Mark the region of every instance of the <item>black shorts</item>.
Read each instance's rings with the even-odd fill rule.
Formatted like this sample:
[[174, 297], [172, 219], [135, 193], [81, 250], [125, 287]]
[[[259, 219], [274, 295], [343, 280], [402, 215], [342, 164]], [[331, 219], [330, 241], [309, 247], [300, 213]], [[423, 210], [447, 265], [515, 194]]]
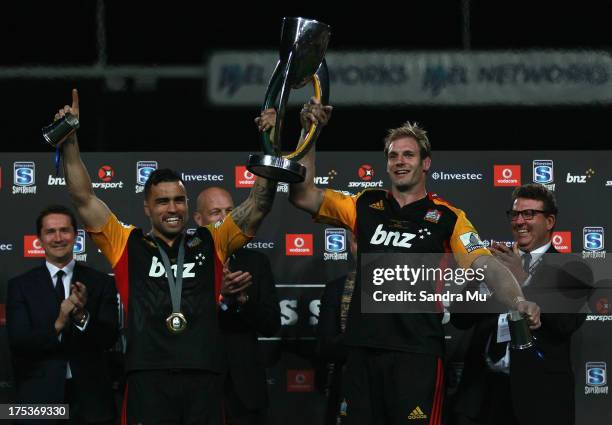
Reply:
[[204, 425], [220, 425], [222, 414], [222, 375], [202, 370], [183, 370], [158, 370], [136, 371], [130, 372], [127, 377], [126, 401], [124, 400], [124, 411], [128, 422], [121, 422], [126, 425]]
[[442, 423], [442, 409], [444, 394], [443, 363], [440, 358], [430, 355], [393, 351], [350, 347], [343, 381], [343, 393], [339, 415], [342, 425], [417, 425], [421, 424], [438, 425]]

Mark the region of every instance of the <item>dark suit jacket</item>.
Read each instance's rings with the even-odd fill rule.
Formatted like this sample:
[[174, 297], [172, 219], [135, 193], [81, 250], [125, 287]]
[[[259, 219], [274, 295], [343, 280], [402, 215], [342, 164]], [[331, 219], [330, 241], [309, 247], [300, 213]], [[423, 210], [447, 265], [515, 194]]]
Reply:
[[[541, 316], [542, 327], [532, 332], [536, 340], [536, 346], [542, 357], [533, 349], [523, 350], [510, 350], [510, 388], [515, 416], [521, 425], [564, 424], [570, 425], [575, 422], [574, 405], [574, 376], [571, 363], [570, 346], [572, 333], [580, 327], [586, 318], [585, 314], [557, 313], [546, 313], [544, 307]], [[498, 314], [451, 314], [451, 323], [459, 328], [464, 329], [474, 326], [474, 330], [465, 361], [463, 373], [456, 397], [453, 410], [455, 415], [468, 417], [476, 421], [485, 409], [486, 396], [491, 393], [487, 386], [488, 367], [485, 361], [485, 351], [487, 342], [497, 326]], [[583, 287], [584, 282], [578, 280], [558, 267], [549, 265], [546, 255], [534, 271], [529, 285], [524, 288], [525, 297], [541, 305], [545, 303], [546, 293], [541, 291], [542, 287], [555, 283], [557, 289]], [[547, 254], [558, 253], [552, 245]]]
[[17, 403], [61, 403], [64, 399], [67, 362], [69, 362], [75, 390], [74, 409], [71, 404], [71, 417], [75, 416], [87, 421], [100, 421], [112, 419], [115, 414], [111, 384], [104, 352], [116, 341], [118, 327], [117, 295], [113, 279], [109, 276], [76, 262], [72, 281], [79, 281], [87, 287], [88, 299], [85, 307], [90, 315], [86, 329], [81, 331], [71, 324], [66, 326], [60, 342], [53, 326], [59, 314], [59, 304], [50, 274], [45, 264], [8, 281], [7, 304], [7, 329], [14, 366], [14, 372], [17, 390]]
[[239, 249], [230, 260], [230, 271], [248, 271], [253, 276], [253, 283], [247, 290], [249, 299], [237, 312], [232, 309], [220, 312], [219, 321], [227, 352], [228, 366], [228, 376], [235, 391], [245, 406], [250, 409], [260, 409], [268, 406], [268, 394], [265, 370], [258, 356], [257, 340], [258, 334], [269, 337], [277, 333], [280, 328], [280, 310], [269, 260], [264, 254], [247, 249]]

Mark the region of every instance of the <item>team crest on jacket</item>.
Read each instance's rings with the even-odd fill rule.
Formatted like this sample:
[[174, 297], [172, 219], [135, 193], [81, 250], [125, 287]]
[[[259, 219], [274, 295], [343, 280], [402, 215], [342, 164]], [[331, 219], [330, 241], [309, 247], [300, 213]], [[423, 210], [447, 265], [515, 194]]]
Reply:
[[485, 248], [484, 244], [483, 244], [478, 235], [474, 232], [468, 232], [460, 235], [460, 239], [466, 250], [468, 254], [476, 249]]
[[434, 223], [438, 223], [439, 219], [441, 218], [442, 212], [436, 209], [432, 209], [428, 210], [424, 218], [424, 220]]
[[202, 241], [198, 236], [194, 237], [186, 243], [189, 248], [193, 248], [197, 246], [202, 243]]

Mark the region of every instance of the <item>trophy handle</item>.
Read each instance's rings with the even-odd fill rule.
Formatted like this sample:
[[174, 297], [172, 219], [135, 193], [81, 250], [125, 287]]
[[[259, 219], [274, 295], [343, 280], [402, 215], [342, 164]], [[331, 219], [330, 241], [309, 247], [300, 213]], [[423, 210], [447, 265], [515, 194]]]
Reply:
[[[329, 74], [325, 59], [323, 60], [317, 72], [311, 77], [314, 90], [314, 97], [324, 105], [328, 104], [329, 100]], [[293, 152], [284, 157], [288, 159], [298, 160], [306, 155], [320, 134], [322, 126], [319, 124], [312, 123], [306, 135], [305, 135], [303, 143]]]
[[[288, 81], [288, 75], [293, 55], [291, 51], [284, 67], [281, 61], [278, 62], [271, 78], [266, 92], [263, 110], [274, 107], [280, 91], [280, 98], [274, 131], [274, 140], [270, 136], [271, 130], [262, 133], [262, 140], [263, 150], [266, 155], [274, 155], [278, 156], [282, 150], [279, 142], [282, 130], [286, 105], [289, 97], [290, 89]], [[323, 60], [316, 74], [311, 77], [311, 81], [314, 89], [314, 97], [323, 104], [329, 103], [329, 74], [325, 59]], [[304, 139], [304, 142], [293, 152], [283, 158], [298, 160], [302, 158], [309, 150], [320, 134], [321, 129], [321, 125], [312, 123]]]

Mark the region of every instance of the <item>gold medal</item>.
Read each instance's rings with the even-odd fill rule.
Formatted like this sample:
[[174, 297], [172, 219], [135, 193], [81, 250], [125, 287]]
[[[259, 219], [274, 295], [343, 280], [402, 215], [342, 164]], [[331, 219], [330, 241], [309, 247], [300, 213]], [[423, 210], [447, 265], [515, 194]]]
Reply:
[[185, 317], [182, 313], [177, 313], [175, 312], [168, 316], [166, 320], [166, 325], [169, 331], [173, 333], [181, 333], [186, 329], [187, 325], [187, 321]]

